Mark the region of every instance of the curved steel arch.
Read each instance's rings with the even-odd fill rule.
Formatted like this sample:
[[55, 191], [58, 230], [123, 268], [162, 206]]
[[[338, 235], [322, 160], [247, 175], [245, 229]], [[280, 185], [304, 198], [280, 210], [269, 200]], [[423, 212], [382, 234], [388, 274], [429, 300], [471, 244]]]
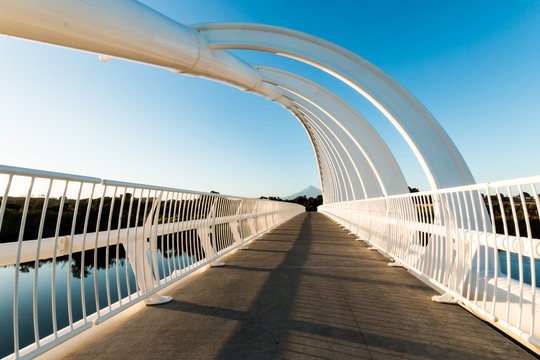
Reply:
[[296, 113], [288, 108], [292, 115], [296, 117], [303, 127], [307, 134], [315, 154], [316, 162], [319, 174], [321, 185], [321, 192], [324, 194], [326, 190], [327, 181], [323, 177], [323, 166], [319, 147], [314, 140], [313, 135], [310, 128], [309, 129], [299, 115], [295, 114]]
[[263, 66], [253, 66], [260, 71], [264, 81], [269, 82], [303, 97], [309, 102], [326, 113], [327, 117], [339, 127], [337, 131], [345, 133], [343, 137], [352, 143], [351, 150], [353, 155], [360, 159], [365, 159], [367, 166], [363, 166], [362, 173], [371, 173], [375, 177], [378, 184], [379, 189], [368, 188], [368, 197], [392, 195], [408, 192], [406, 182], [396, 161], [389, 149], [379, 135], [363, 117], [345, 102], [333, 93], [319, 85], [298, 75], [281, 70]]
[[[324, 140], [324, 146], [334, 157], [334, 162], [340, 171], [342, 180], [340, 183], [340, 187], [344, 192], [339, 201], [345, 201], [357, 199], [365, 199], [367, 194], [366, 188], [354, 160], [346, 150], [346, 148], [335, 133], [328, 129], [323, 129], [327, 126], [324, 120], [324, 114], [317, 114], [317, 109], [310, 109], [309, 104], [303, 104], [302, 99], [292, 99], [304, 116], [311, 121], [312, 127]], [[359, 185], [363, 196], [359, 196], [356, 194], [358, 190], [355, 191], [355, 185]]]
[[[352, 189], [352, 195], [345, 198], [349, 200], [363, 199], [368, 197], [368, 190], [372, 190], [378, 187], [377, 181], [373, 178], [372, 170], [362, 153], [355, 151], [355, 146], [347, 138], [343, 136], [341, 129], [335, 127], [334, 119], [332, 115], [312, 101], [289, 87], [279, 85], [287, 94], [286, 96], [306, 115], [320, 123], [319, 130], [335, 140], [334, 150], [339, 154], [340, 163], [344, 164], [348, 180], [348, 184]], [[353, 188], [358, 187], [362, 190], [362, 196], [359, 196]], [[350, 173], [347, 168], [351, 168], [351, 172], [353, 175], [352, 180]]]
[[440, 125], [423, 105], [398, 83], [382, 71], [356, 54], [327, 41], [296, 31], [273, 26], [241, 23], [207, 23], [194, 26], [207, 41], [210, 50], [227, 49], [243, 49], [269, 52], [290, 57], [314, 66], [329, 73], [354, 88], [379, 109], [394, 125], [409, 145], [420, 163], [433, 189], [475, 183], [474, 178], [457, 148]]
[[341, 188], [339, 185], [339, 164], [331, 159], [336, 157], [327, 146], [326, 141], [322, 136], [322, 134], [312, 127], [311, 124], [312, 120], [299, 109], [295, 109], [293, 113], [302, 124], [308, 133], [316, 151], [317, 159], [322, 180], [324, 180], [323, 187], [323, 193], [327, 198], [329, 202], [333, 202], [341, 197]]
[[[346, 176], [343, 163], [331, 143], [327, 136], [316, 127], [313, 126], [314, 121], [310, 116], [299, 109], [298, 112], [300, 113], [303, 120], [310, 128], [315, 139], [319, 145], [320, 148], [323, 155], [323, 159], [326, 163], [327, 172], [325, 174], [329, 175], [332, 182], [332, 201], [328, 202], [337, 202], [346, 197], [347, 190], [346, 186], [347, 186], [345, 179]], [[327, 192], [323, 192], [323, 196], [327, 196]]]
[[335, 197], [341, 201], [349, 198], [348, 192], [352, 190], [350, 182], [350, 176], [342, 156], [333, 142], [331, 137], [335, 138], [332, 134], [328, 134], [323, 131], [318, 122], [322, 121], [315, 116], [314, 116], [303, 108], [299, 106], [295, 111], [298, 115], [297, 117], [303, 122], [305, 126], [309, 128], [314, 138], [315, 142], [324, 155], [324, 157], [328, 164], [327, 171], [323, 171], [323, 178], [326, 178], [329, 174], [333, 175], [333, 179], [335, 184], [336, 195]]
[[[296, 31], [264, 25], [228, 23], [222, 24], [204, 24], [191, 27], [180, 24], [138, 2], [129, 0], [111, 2], [96, 0], [77, 2], [69, 0], [22, 0], [15, 2], [0, 2], [0, 33], [6, 34], [160, 66], [174, 71], [208, 78], [256, 93], [287, 108], [303, 123], [314, 148], [322, 184], [331, 180], [333, 200], [348, 199], [349, 186], [356, 186], [342, 175], [354, 167], [356, 173], [363, 169], [358, 179], [373, 177], [369, 173], [374, 173], [380, 187], [388, 189], [394, 182], [391, 174], [399, 174], [396, 188], [391, 191], [383, 190], [383, 195], [407, 191], [400, 171], [391, 155], [374, 156], [376, 147], [353, 131], [361, 122], [350, 106], [330, 106], [326, 101], [330, 92], [321, 88], [313, 95], [292, 89], [289, 78], [286, 84], [273, 85], [264, 76], [268, 71], [256, 69], [226, 50], [232, 48], [265, 51], [287, 56], [315, 66], [335, 76], [354, 88], [381, 110], [400, 132], [417, 157], [433, 188], [461, 185], [475, 182], [472, 175], [456, 147], [433, 117], [414, 97], [387, 75], [357, 55], [329, 42]], [[354, 146], [365, 150], [356, 153], [354, 149], [332, 150], [336, 145], [324, 128], [339, 117], [338, 123], [345, 127], [345, 133], [354, 134]], [[333, 131], [337, 142], [349, 141], [347, 135], [337, 135]], [[344, 154], [355, 154], [351, 164], [344, 160]], [[369, 185], [367, 197], [380, 195], [371, 192], [377, 186]], [[370, 168], [360, 165], [364, 159], [370, 164]], [[312, 124], [325, 124], [317, 130]]]
[[322, 191], [328, 202], [334, 202], [341, 197], [341, 190], [340, 186], [337, 186], [339, 177], [337, 167], [339, 164], [335, 161], [329, 160], [334, 156], [330, 149], [326, 146], [325, 138], [321, 138], [321, 134], [311, 126], [312, 119], [311, 119], [301, 110], [295, 107], [290, 107], [286, 107], [299, 121], [307, 132], [315, 153], [321, 180]]

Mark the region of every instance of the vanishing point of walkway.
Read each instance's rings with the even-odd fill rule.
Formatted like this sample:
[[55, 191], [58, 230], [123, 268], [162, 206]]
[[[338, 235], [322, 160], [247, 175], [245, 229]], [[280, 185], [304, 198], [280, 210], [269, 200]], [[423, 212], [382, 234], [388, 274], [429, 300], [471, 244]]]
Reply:
[[441, 359], [445, 358], [466, 359], [494, 358], [501, 359], [526, 359], [534, 356], [485, 323], [458, 306], [435, 303], [429, 299], [435, 292], [403, 269], [386, 266], [389, 261], [377, 252], [368, 250], [364, 243], [358, 241], [323, 215], [305, 212], [249, 244], [249, 250], [238, 251], [225, 258], [226, 266], [210, 269], [173, 290], [174, 302], [156, 307], [148, 307], [67, 356], [67, 358], [98, 359], [310, 359]]

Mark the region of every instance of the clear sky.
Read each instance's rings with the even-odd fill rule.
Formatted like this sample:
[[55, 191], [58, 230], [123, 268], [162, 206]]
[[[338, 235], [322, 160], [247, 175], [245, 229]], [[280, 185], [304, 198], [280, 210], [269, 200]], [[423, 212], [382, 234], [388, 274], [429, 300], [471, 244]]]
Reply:
[[[112, 179], [248, 196], [273, 195], [286, 196], [310, 185], [320, 186], [313, 150], [300, 123], [284, 109], [261, 98], [209, 80], [177, 75], [163, 69], [116, 59], [103, 63], [93, 54], [0, 36], [0, 163]], [[269, 2], [241, 0], [147, 1], [143, 3], [184, 24], [220, 21], [267, 23], [306, 32], [336, 43], [355, 52], [388, 73], [409, 90], [432, 112], [459, 148], [478, 182], [491, 181], [540, 174], [539, 151], [540, 115], [540, 1], [314, 1], [276, 0]], [[411, 152], [387, 120], [350, 88], [316, 69], [275, 55], [236, 51], [247, 61], [296, 71], [328, 87], [349, 102], [368, 118], [394, 152], [410, 186], [427, 189], [427, 182]]]

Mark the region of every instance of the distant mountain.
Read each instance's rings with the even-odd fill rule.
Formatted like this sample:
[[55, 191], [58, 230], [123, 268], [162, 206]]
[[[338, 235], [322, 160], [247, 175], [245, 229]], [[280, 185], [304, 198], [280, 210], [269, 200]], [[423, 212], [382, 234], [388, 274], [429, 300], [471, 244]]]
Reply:
[[321, 190], [320, 190], [311, 185], [306, 188], [294, 194], [288, 196], [283, 199], [286, 200], [291, 200], [299, 196], [305, 196], [308, 198], [312, 197], [315, 198], [320, 195], [322, 195], [322, 194]]

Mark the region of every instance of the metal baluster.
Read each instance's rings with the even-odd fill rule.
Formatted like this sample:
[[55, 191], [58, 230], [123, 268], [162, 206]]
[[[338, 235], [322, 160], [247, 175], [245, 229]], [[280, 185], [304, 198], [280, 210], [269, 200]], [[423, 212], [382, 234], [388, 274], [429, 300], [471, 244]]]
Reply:
[[508, 230], [507, 226], [506, 215], [503, 201], [502, 200], [499, 188], [496, 188], [497, 196], [501, 213], [505, 238], [506, 248], [507, 272], [507, 281], [506, 302], [506, 306], [505, 321], [509, 322], [510, 307], [511, 283], [511, 257], [510, 252], [511, 246], [508, 234]]
[[186, 204], [186, 194], [182, 192], [181, 196], [181, 200], [180, 207], [181, 205], [181, 210], [179, 213], [179, 218], [181, 222], [181, 227], [179, 236], [180, 238], [180, 266], [182, 271], [186, 272], [186, 265], [187, 259], [186, 259], [184, 246], [185, 240], [185, 227], [186, 219], [185, 214], [186, 208], [185, 210]]
[[491, 195], [491, 189], [488, 184], [487, 189], [487, 195], [489, 211], [490, 216], [491, 220], [493, 241], [494, 265], [494, 291], [492, 301], [492, 306], [491, 313], [495, 315], [495, 308], [497, 300], [498, 279], [499, 275], [499, 265], [498, 252], [497, 235], [497, 231], [495, 217]]
[[[478, 298], [478, 286], [480, 274], [481, 261], [481, 256], [479, 236], [479, 226], [478, 217], [476, 209], [475, 202], [473, 195], [473, 189], [469, 193], [470, 202], [472, 209], [474, 224], [474, 237], [476, 240], [476, 272], [474, 288], [474, 302], [477, 306]], [[472, 236], [473, 232], [473, 228], [470, 228], [471, 238], [471, 244], [473, 238]], [[472, 260], [471, 262], [471, 271], [472, 269]], [[472, 252], [471, 254], [471, 260], [472, 258]]]
[[83, 319], [86, 324], [87, 320], [86, 307], [84, 282], [85, 276], [85, 262], [86, 240], [87, 230], [93, 197], [95, 190], [95, 184], [92, 184], [92, 188], [89, 197], [88, 201], [87, 208], [83, 230], [83, 236], [81, 258], [81, 274], [80, 278], [81, 292], [81, 305], [82, 309]]
[[39, 348], [40, 344], [40, 339], [38, 321], [38, 293], [37, 293], [39, 266], [40, 253], [43, 231], [49, 199], [53, 182], [50, 178], [47, 191], [43, 204], [39, 227], [34, 268], [33, 291], [33, 314], [34, 336], [37, 347]]
[[[173, 204], [173, 198], [174, 194], [170, 192], [168, 192], [168, 196], [167, 198], [169, 203], [168, 207], [167, 224], [167, 228], [166, 241], [167, 261], [168, 267], [169, 281], [173, 280], [172, 279], [172, 274], [170, 260], [170, 253], [172, 245], [170, 245], [171, 236], [170, 234], [171, 216], [171, 212], [174, 205]], [[165, 230], [165, 225], [163, 228], [164, 232]], [[174, 251], [173, 253], [173, 261], [174, 259]]]
[[105, 194], [108, 185], [104, 185], [98, 212], [96, 224], [95, 242], [94, 249], [94, 277], [93, 275], [94, 281], [94, 294], [95, 296], [96, 312], [99, 319], [100, 316], [99, 295], [97, 274], [98, 270], [98, 238], [99, 236], [101, 219], [104, 202]]
[[[13, 322], [14, 344], [14, 354], [17, 359], [19, 356], [19, 331], [18, 327], [19, 323], [18, 298], [19, 278], [20, 266], [21, 250], [29, 204], [35, 179], [35, 177], [31, 177], [30, 183], [25, 200], [17, 244], [17, 248], [14, 279], [13, 312]], [[7, 194], [9, 189], [9, 185], [5, 193]], [[4, 198], [7, 203], [7, 195]]]
[[519, 280], [519, 303], [517, 324], [516, 327], [521, 328], [522, 317], [523, 309], [523, 292], [524, 288], [523, 267], [523, 244], [520, 232], [517, 216], [515, 204], [512, 193], [511, 188], [507, 185], [507, 189], [510, 201], [514, 226], [515, 231], [518, 250], [518, 258]]
[[[169, 192], [167, 191], [162, 201], [163, 203], [162, 221], [161, 223], [163, 231], [161, 237], [160, 235], [161, 259], [161, 265], [163, 276], [163, 280], [166, 281], [165, 263], [165, 248], [164, 244], [165, 232], [165, 219], [167, 211]], [[156, 276], [158, 280], [158, 284], [160, 279], [159, 272]], [[158, 214], [157, 223], [159, 223], [159, 216]], [[170, 273], [170, 266], [169, 268], [169, 275]], [[157, 258], [157, 253], [156, 256]]]
[[177, 267], [177, 257], [179, 261], [178, 232], [178, 225], [180, 220], [177, 216], [177, 212], [179, 205], [178, 199], [179, 199], [180, 192], [174, 192], [173, 218], [173, 222], [172, 237], [171, 235], [172, 241], [173, 267], [174, 275], [176, 278], [178, 275], [179, 263]]
[[52, 317], [53, 333], [56, 340], [57, 337], [57, 327], [56, 304], [56, 288], [55, 284], [56, 276], [56, 265], [57, 247], [59, 235], [60, 228], [65, 200], [68, 187], [70, 181], [66, 181], [62, 197], [59, 208], [55, 233], [53, 252], [52, 265], [52, 270], [51, 293], [51, 299]]
[[[119, 210], [118, 222], [117, 227], [117, 235], [115, 251], [115, 255], [116, 259], [115, 263], [116, 271], [115, 276], [116, 274], [117, 296], [119, 306], [122, 306], [122, 297], [120, 283], [120, 271], [119, 267], [120, 257], [119, 251], [120, 245], [120, 237], [122, 226], [122, 218], [125, 200], [127, 192], [127, 187], [124, 187], [124, 192], [123, 192]], [[125, 267], [127, 268], [128, 264], [127, 263], [127, 252], [125, 252]], [[128, 220], [127, 226], [129, 229], [129, 218]], [[129, 282], [127, 278], [126, 277], [126, 281]], [[112, 208], [111, 211], [112, 214]], [[127, 238], [126, 241], [127, 244]]]
[[76, 227], [78, 212], [83, 185], [83, 182], [80, 182], [77, 197], [74, 208], [71, 230], [70, 235], [70, 246], [68, 258], [68, 265], [67, 278], [67, 293], [68, 313], [68, 317], [70, 329], [73, 330], [73, 325], [72, 302], [72, 289], [71, 285], [72, 269], [73, 241], [74, 236]]
[[[129, 303], [131, 300], [131, 290], [130, 285], [129, 268], [131, 264], [130, 263], [128, 253], [129, 255], [129, 241], [130, 237], [131, 221], [133, 205], [135, 197], [135, 188], [133, 188], [133, 194], [131, 194], [130, 205], [129, 203], [127, 218], [127, 223], [125, 243], [125, 278], [127, 290], [127, 295]], [[135, 218], [134, 228], [138, 227], [137, 226], [137, 222]], [[126, 189], [127, 191], [127, 186]]]
[[534, 248], [534, 244], [532, 238], [532, 234], [528, 212], [526, 203], [523, 192], [522, 186], [518, 184], [518, 189], [521, 202], [522, 206], [522, 210], [524, 217], [526, 226], [527, 236], [529, 244], [530, 249], [529, 258], [530, 262], [531, 284], [531, 288], [532, 292], [531, 297], [531, 321], [529, 334], [534, 336], [535, 312], [535, 298], [536, 280], [535, 267]]
[[[194, 266], [194, 262], [195, 264], [197, 259], [195, 244], [195, 240], [194, 239], [196, 235], [196, 233], [193, 229], [194, 210], [195, 206], [195, 196], [194, 194], [190, 194], [190, 199], [189, 206], [190, 204], [189, 219], [189, 233], [188, 233], [190, 241], [189, 240], [190, 256], [190, 269]], [[195, 261], [191, 258], [195, 255]]]
[[[484, 252], [485, 256], [484, 279], [484, 285], [483, 296], [482, 309], [484, 310], [486, 309], [488, 280], [489, 276], [489, 248], [488, 235], [486, 215], [485, 206], [485, 202], [482, 197], [480, 190], [477, 191], [478, 197], [478, 201], [479, 207], [478, 211], [480, 212], [482, 221], [483, 229], [483, 234], [485, 241]], [[480, 236], [480, 233], [477, 228], [478, 236]]]
[[110, 238], [110, 234], [112, 223], [113, 215], [115, 200], [118, 188], [119, 187], [115, 186], [109, 210], [109, 213], [107, 225], [106, 251], [105, 262], [105, 271], [106, 289], [107, 301], [109, 312], [112, 311], [111, 302], [110, 288], [109, 269], [109, 260]]
[[[133, 242], [134, 250], [133, 248], [135, 261], [134, 266], [134, 272], [136, 287], [137, 296], [141, 296], [141, 293], [145, 290], [140, 287], [141, 282], [141, 278], [142, 274], [139, 274], [139, 267], [136, 262], [138, 261], [137, 248], [137, 241]], [[140, 189], [139, 197], [137, 201], [137, 207], [135, 217], [135, 231], [134, 238], [138, 240], [138, 232], [139, 224], [140, 212], [142, 205], [144, 193], [143, 195], [143, 189]], [[141, 231], [143, 232], [142, 236], [144, 242], [144, 221], [145, 217], [143, 212], [143, 227]], [[137, 196], [135, 187], [133, 197]]]

